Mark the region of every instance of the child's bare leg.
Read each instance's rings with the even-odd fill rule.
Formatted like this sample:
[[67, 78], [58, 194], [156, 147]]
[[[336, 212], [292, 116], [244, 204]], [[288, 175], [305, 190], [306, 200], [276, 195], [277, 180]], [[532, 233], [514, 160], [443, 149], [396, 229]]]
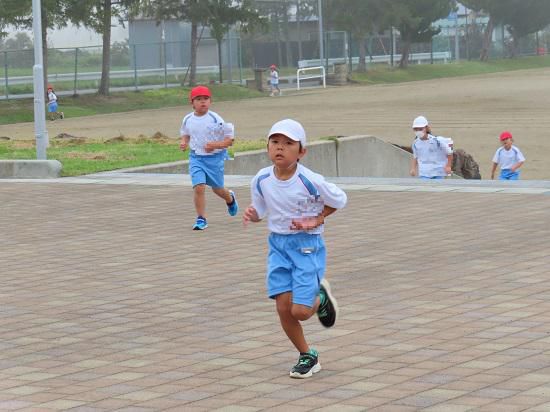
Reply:
[[205, 214], [205, 203], [206, 205], [205, 196], [205, 184], [201, 184], [194, 186], [194, 194], [193, 198], [196, 211], [198, 216], [206, 217]]
[[233, 200], [233, 198], [230, 193], [228, 189], [224, 188], [212, 188], [212, 190], [216, 195], [225, 200], [226, 203], [231, 203]]
[[300, 353], [305, 353], [309, 351], [309, 346], [306, 341], [303, 333], [303, 329], [300, 323], [300, 320], [307, 320], [315, 313], [319, 304], [319, 299], [317, 298], [313, 309], [303, 305], [294, 305], [292, 302], [292, 293], [288, 292], [278, 295], [276, 298], [277, 311], [280, 319], [281, 325], [290, 340]]

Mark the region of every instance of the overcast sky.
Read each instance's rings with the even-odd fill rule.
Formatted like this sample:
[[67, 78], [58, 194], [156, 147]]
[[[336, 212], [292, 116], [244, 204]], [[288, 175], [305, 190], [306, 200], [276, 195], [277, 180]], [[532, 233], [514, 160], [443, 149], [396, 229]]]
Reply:
[[[98, 46], [102, 44], [102, 39], [100, 35], [91, 30], [90, 30], [69, 25], [67, 28], [55, 30], [48, 30], [48, 43], [52, 45], [56, 48], [68, 48], [90, 46]], [[128, 39], [128, 29], [118, 25], [112, 28], [111, 44], [117, 41], [122, 41]], [[20, 30], [13, 29], [8, 31], [12, 35]], [[26, 31], [32, 39], [33, 36], [32, 31]]]

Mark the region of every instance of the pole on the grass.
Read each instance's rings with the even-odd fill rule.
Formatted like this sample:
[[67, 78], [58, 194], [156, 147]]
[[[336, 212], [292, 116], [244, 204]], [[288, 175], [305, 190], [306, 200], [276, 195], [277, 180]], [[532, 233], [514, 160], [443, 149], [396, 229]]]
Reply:
[[42, 49], [42, 34], [41, 5], [40, 0], [32, 0], [33, 18], [34, 50], [34, 64], [33, 69], [34, 91], [34, 120], [36, 144], [36, 154], [38, 160], [46, 160], [46, 150], [49, 144], [48, 133], [46, 127], [44, 76]]

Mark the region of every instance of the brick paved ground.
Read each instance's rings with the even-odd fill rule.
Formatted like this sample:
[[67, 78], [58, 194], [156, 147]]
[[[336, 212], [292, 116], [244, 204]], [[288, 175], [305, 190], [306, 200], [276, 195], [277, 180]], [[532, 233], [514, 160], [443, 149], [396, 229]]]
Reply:
[[[266, 246], [265, 224], [243, 228], [238, 218], [229, 218], [219, 200], [209, 195], [210, 227], [206, 232], [193, 232], [190, 187], [130, 185], [1, 183], [0, 192], [0, 410], [51, 411], [206, 411], [307, 410], [348, 411], [550, 411], [550, 196], [538, 195], [456, 193], [349, 191], [349, 206], [329, 219], [326, 235], [329, 257], [328, 275], [343, 312], [335, 328], [326, 331], [312, 318], [305, 326], [310, 342], [321, 352], [322, 372], [307, 380], [291, 380], [287, 374], [297, 356], [279, 327], [272, 302], [265, 297], [263, 277]], [[236, 189], [242, 206], [249, 200], [248, 188]]]

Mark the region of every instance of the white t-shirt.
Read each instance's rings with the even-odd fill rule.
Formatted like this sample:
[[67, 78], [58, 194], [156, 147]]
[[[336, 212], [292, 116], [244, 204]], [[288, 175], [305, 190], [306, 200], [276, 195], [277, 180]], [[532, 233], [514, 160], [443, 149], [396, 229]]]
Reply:
[[270, 81], [272, 85], [277, 85], [279, 82], [279, 75], [277, 71], [278, 70], [272, 70], [270, 76], [271, 74]]
[[51, 92], [48, 92], [48, 104], [55, 103], [57, 101], [57, 97], [55, 93], [53, 91], [49, 91]]
[[[294, 234], [299, 232], [290, 228], [293, 219], [318, 216], [323, 210], [325, 205], [338, 209], [343, 208], [347, 202], [347, 194], [335, 185], [326, 181], [323, 176], [313, 172], [299, 163], [295, 174], [288, 180], [279, 180], [275, 175], [273, 166], [266, 167], [259, 171], [252, 181], [251, 187], [252, 203], [260, 218], [268, 217], [268, 227], [271, 232], [279, 234]], [[323, 225], [306, 232], [313, 234], [319, 234], [323, 232]]]
[[194, 112], [187, 114], [183, 119], [180, 131], [180, 136], [186, 135], [190, 136], [189, 148], [199, 155], [212, 155], [225, 149], [217, 149], [210, 153], [206, 152], [204, 148], [207, 142], [216, 141], [222, 141], [227, 137], [234, 138], [233, 126], [229, 123], [225, 123], [223, 119], [216, 113], [212, 111], [208, 111], [204, 116], [197, 116]]
[[519, 162], [524, 162], [525, 158], [521, 151], [516, 146], [512, 145], [510, 150], [506, 150], [503, 146], [498, 149], [497, 150], [493, 158], [493, 162], [499, 165], [501, 169], [511, 169], [513, 165], [517, 164]]
[[447, 138], [428, 135], [428, 139], [424, 140], [416, 138], [412, 145], [413, 155], [415, 159], [417, 159], [419, 167], [419, 176], [431, 177], [438, 176], [446, 176], [445, 167], [448, 162], [448, 155], [452, 155], [453, 152], [451, 147], [449, 146]]

